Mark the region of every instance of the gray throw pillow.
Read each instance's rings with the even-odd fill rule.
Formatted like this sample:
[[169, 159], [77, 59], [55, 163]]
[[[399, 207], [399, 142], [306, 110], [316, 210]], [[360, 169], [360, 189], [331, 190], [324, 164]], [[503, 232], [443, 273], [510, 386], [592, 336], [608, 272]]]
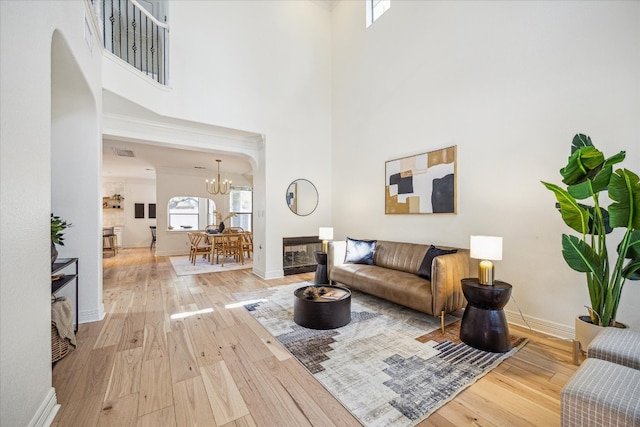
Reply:
[[358, 240], [347, 237], [346, 244], [346, 248], [345, 263], [351, 263], [373, 265], [374, 263], [374, 255], [376, 244], [376, 240]]

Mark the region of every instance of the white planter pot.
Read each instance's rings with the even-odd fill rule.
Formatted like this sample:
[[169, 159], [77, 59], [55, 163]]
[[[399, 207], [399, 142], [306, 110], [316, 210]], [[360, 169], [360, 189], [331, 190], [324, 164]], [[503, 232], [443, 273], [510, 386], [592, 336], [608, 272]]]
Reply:
[[586, 352], [588, 346], [595, 336], [604, 329], [604, 327], [596, 325], [590, 322], [589, 316], [576, 316], [575, 321], [575, 338], [580, 344], [580, 351]]
[[[575, 338], [580, 344], [580, 350], [586, 353], [589, 343], [606, 327], [595, 325], [590, 321], [590, 317], [586, 315], [580, 315], [575, 317]], [[615, 327], [626, 328], [627, 326], [616, 321]]]

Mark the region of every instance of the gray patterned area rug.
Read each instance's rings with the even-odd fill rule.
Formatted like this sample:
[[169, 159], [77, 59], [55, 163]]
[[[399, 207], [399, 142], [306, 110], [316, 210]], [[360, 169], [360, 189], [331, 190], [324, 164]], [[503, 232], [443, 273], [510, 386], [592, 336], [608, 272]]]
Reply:
[[331, 393], [365, 426], [413, 426], [421, 421], [514, 353], [526, 343], [526, 339], [512, 337], [513, 349], [506, 353], [493, 353], [476, 350], [458, 340], [459, 318], [447, 315], [445, 335], [440, 330], [439, 319], [363, 293], [353, 292], [351, 305], [352, 319], [348, 325], [334, 330], [313, 330], [296, 325], [293, 320], [293, 290], [313, 283], [298, 283], [249, 292], [235, 293], [234, 298], [240, 302], [246, 302], [245, 308]]

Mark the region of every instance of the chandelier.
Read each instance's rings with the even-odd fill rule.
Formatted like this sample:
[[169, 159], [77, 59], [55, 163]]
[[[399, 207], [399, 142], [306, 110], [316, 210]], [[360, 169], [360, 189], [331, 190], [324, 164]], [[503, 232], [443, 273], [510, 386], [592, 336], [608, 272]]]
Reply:
[[210, 194], [215, 195], [222, 194], [220, 195], [225, 195], [229, 193], [231, 188], [231, 181], [226, 179], [222, 183], [220, 172], [220, 164], [222, 160], [216, 159], [218, 171], [217, 176], [217, 182], [215, 178], [210, 182], [206, 179], [206, 189]]

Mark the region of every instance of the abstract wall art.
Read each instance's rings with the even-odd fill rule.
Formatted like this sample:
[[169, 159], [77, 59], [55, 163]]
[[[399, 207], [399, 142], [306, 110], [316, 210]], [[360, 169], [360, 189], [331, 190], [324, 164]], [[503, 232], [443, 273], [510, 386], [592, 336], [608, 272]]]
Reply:
[[392, 160], [385, 162], [385, 214], [420, 214], [443, 213], [457, 213], [456, 188], [456, 159], [457, 145], [412, 156]]

